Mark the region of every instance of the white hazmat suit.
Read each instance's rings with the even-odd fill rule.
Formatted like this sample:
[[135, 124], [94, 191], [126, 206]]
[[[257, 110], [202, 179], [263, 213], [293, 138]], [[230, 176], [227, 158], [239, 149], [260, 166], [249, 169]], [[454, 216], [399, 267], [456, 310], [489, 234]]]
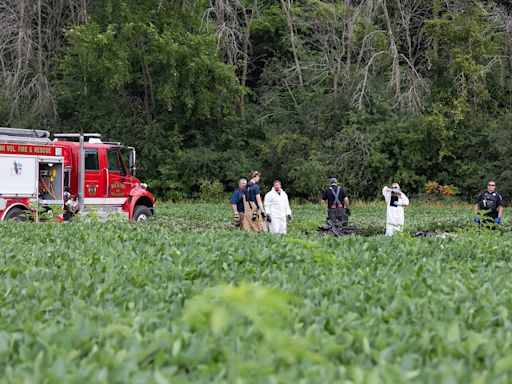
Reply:
[[[382, 191], [382, 193], [385, 199], [387, 207], [386, 228], [386, 236], [392, 236], [395, 232], [403, 230], [405, 220], [404, 215], [404, 206], [409, 206], [409, 200], [405, 194], [401, 192], [397, 199], [392, 202], [392, 193], [386, 185]], [[398, 202], [398, 206], [394, 204], [394, 201]]]
[[287, 215], [291, 215], [291, 209], [290, 209], [288, 197], [285, 191], [281, 189], [279, 194], [273, 187], [264, 197], [264, 205], [266, 214], [270, 216], [271, 220], [268, 224], [268, 228], [269, 232], [274, 233], [286, 234], [287, 230]]

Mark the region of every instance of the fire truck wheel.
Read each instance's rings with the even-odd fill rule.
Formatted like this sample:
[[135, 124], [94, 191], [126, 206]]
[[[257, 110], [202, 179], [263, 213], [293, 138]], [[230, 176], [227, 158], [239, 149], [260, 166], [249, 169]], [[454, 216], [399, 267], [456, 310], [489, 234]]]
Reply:
[[27, 221], [28, 219], [27, 215], [26, 214], [27, 211], [20, 208], [14, 207], [7, 214], [4, 219], [6, 221], [10, 220], [11, 221]]
[[147, 206], [141, 205], [137, 205], [134, 210], [133, 219], [133, 221], [138, 222], [146, 221], [146, 220], [152, 216], [152, 212], [151, 211]]

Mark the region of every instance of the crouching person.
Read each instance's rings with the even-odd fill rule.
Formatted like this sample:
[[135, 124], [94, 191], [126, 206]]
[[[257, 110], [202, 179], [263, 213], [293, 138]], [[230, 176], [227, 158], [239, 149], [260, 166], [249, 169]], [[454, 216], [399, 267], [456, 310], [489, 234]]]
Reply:
[[269, 232], [274, 233], [287, 234], [287, 221], [291, 220], [291, 211], [287, 194], [282, 188], [280, 181], [277, 180], [273, 182], [273, 188], [264, 196], [264, 204]]
[[401, 191], [398, 183], [393, 183], [391, 188], [384, 186], [382, 192], [387, 206], [386, 229], [386, 236], [392, 236], [396, 232], [402, 232], [405, 220], [404, 215], [404, 207], [409, 206], [409, 200], [405, 194]]

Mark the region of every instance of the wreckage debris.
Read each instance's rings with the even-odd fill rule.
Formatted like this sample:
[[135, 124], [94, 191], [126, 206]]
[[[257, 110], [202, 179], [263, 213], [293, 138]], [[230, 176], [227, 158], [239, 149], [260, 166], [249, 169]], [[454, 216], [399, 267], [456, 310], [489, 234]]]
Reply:
[[[325, 223], [317, 228], [317, 235], [344, 236], [368, 236], [368, 232], [366, 230], [362, 230], [353, 225], [349, 225], [347, 221], [327, 219]], [[455, 233], [443, 232], [421, 231], [410, 232], [411, 237], [426, 238], [443, 238], [454, 237], [457, 235]], [[378, 232], [373, 235], [378, 235], [382, 233]]]
[[436, 233], [427, 231], [415, 231], [417, 232], [413, 232], [412, 235], [414, 237], [436, 237], [437, 235]]
[[414, 237], [434, 237], [441, 238], [452, 237], [455, 235], [452, 233], [443, 232], [445, 233], [439, 233], [427, 231], [417, 231], [410, 234]]
[[324, 224], [318, 228], [317, 233], [321, 235], [344, 236], [356, 236], [362, 234], [360, 230], [357, 227], [348, 225], [348, 222], [339, 220], [332, 220], [328, 219], [325, 224]]

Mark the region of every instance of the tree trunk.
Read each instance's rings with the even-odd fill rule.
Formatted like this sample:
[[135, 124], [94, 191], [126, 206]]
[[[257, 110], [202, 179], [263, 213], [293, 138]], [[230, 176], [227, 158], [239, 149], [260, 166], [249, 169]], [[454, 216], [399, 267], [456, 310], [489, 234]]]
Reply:
[[[248, 17], [246, 7], [243, 8], [243, 13], [245, 25], [245, 31], [242, 49], [243, 50], [242, 73], [240, 80], [241, 87], [245, 87], [246, 85], [248, 73], [249, 58], [250, 38], [250, 33], [253, 21], [258, 9], [258, 0], [254, 0], [252, 9], [250, 17]], [[245, 114], [244, 95], [241, 95], [239, 99], [240, 111], [240, 115], [243, 120], [245, 120]]]
[[147, 122], [150, 123], [152, 120], [152, 116], [154, 109], [155, 102], [154, 97], [154, 87], [151, 74], [147, 60], [145, 52], [145, 48], [144, 43], [141, 36], [138, 42], [142, 65], [142, 69], [144, 81], [144, 105], [146, 117]]
[[282, 8], [286, 15], [287, 23], [290, 35], [290, 40], [292, 52], [294, 59], [295, 64], [299, 82], [299, 84], [302, 88], [304, 85], [304, 81], [302, 73], [296, 45], [296, 39], [293, 22], [292, 15], [292, 7], [291, 0], [280, 0], [281, 2]]
[[393, 60], [392, 67], [393, 65], [392, 78], [391, 82], [395, 84], [395, 90], [397, 99], [400, 99], [401, 93], [401, 75], [399, 61], [399, 55], [391, 22], [387, 8], [386, 0], [383, 0], [382, 4], [383, 14], [385, 19], [388, 36], [390, 40], [390, 51]]

